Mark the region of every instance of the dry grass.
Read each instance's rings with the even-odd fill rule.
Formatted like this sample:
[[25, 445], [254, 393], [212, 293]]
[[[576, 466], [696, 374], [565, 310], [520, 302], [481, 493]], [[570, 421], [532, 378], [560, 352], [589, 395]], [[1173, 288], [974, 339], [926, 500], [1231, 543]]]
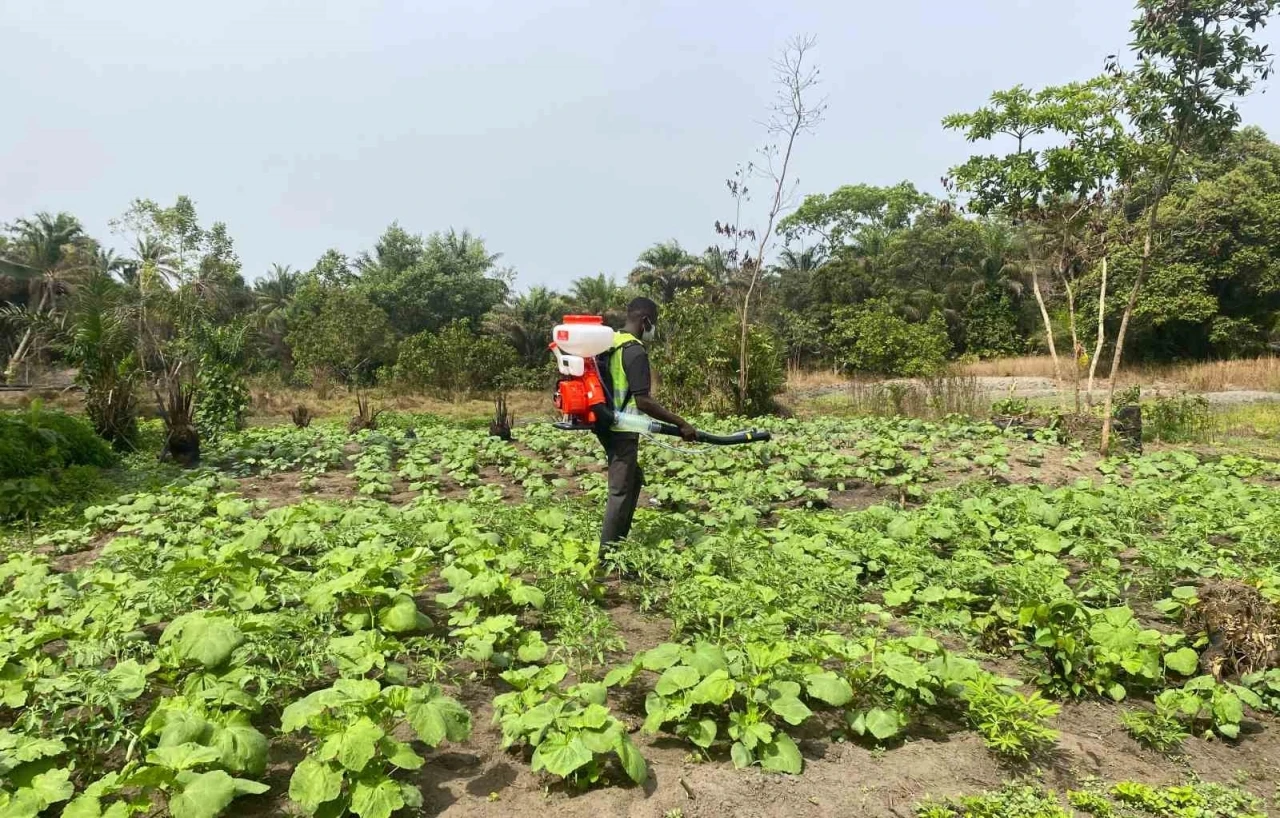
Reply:
[[978, 377], [1035, 377], [1054, 378], [1054, 369], [1052, 359], [1047, 356], [1023, 356], [963, 363], [956, 366], [962, 374]]
[[[315, 390], [281, 387], [277, 385], [251, 384], [250, 422], [261, 424], [289, 421], [291, 412], [299, 405], [306, 406], [315, 417], [346, 419], [355, 416], [357, 409], [357, 393], [338, 389], [330, 390], [323, 398]], [[371, 389], [360, 392], [373, 409], [418, 413], [427, 413], [454, 420], [470, 420], [492, 417], [494, 410], [493, 397], [472, 396], [453, 401], [439, 399], [422, 395], [397, 393], [384, 389]], [[551, 400], [545, 392], [511, 392], [507, 396], [507, 408], [519, 420], [549, 418], [552, 413]]]
[[1280, 358], [1268, 357], [1175, 365], [1154, 370], [1161, 373], [1165, 379], [1185, 384], [1190, 390], [1200, 392], [1212, 392], [1236, 390], [1280, 391]]
[[850, 382], [849, 377], [829, 369], [813, 370], [807, 370], [788, 367], [785, 388], [788, 392], [805, 391], [832, 386], [844, 386]]
[[[1125, 385], [1175, 384], [1192, 392], [1212, 392], [1238, 390], [1280, 391], [1280, 357], [1268, 356], [1248, 359], [1161, 365], [1143, 365], [1123, 367], [1120, 374], [1120, 382]], [[959, 365], [959, 370], [965, 374], [980, 377], [1037, 377], [1052, 378], [1054, 374], [1052, 360], [1047, 356], [1026, 356], [975, 362]], [[1095, 387], [1105, 383], [1105, 372], [1099, 372]], [[1064, 363], [1064, 378], [1069, 375], [1070, 361]], [[1109, 366], [1109, 361], [1102, 361], [1099, 370]]]
[[841, 388], [803, 402], [798, 411], [801, 415], [874, 416], [909, 416], [935, 420], [951, 414], [979, 416], [990, 412], [991, 400], [980, 386], [975, 376], [957, 373], [950, 373], [934, 377], [910, 380], [872, 381], [867, 380], [835, 381]]

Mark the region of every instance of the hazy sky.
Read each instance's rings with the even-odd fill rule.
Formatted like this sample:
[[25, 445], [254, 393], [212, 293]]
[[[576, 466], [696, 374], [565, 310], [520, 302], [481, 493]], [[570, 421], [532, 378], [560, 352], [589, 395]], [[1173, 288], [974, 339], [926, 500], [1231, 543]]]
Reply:
[[[369, 247], [392, 219], [415, 232], [469, 227], [519, 271], [518, 283], [562, 287], [581, 274], [626, 273], [644, 246], [670, 237], [697, 251], [716, 241], [712, 222], [733, 215], [723, 180], [764, 141], [759, 124], [772, 95], [769, 61], [793, 33], [814, 32], [830, 110], [818, 133], [799, 144], [796, 168], [803, 193], [859, 182], [887, 184], [906, 178], [934, 192], [945, 169], [967, 157], [970, 146], [938, 125], [944, 114], [977, 107], [993, 89], [1085, 79], [1100, 72], [1105, 55], [1125, 48], [1133, 5], [1125, 0], [723, 0], [674, 2], [465, 0], [371, 1], [0, 0], [0, 222], [42, 210], [71, 210], [99, 238], [135, 196], [167, 203], [183, 192], [195, 199], [202, 222], [226, 221], [250, 279], [275, 262], [306, 268], [329, 246], [353, 254]], [[1280, 137], [1280, 98], [1276, 91], [1244, 102], [1245, 119]]]

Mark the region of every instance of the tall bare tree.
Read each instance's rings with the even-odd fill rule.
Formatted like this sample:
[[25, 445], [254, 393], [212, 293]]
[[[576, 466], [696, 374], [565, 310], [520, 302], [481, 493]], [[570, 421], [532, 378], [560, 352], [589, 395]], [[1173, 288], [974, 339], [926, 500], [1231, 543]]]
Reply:
[[813, 132], [822, 120], [826, 109], [826, 100], [812, 98], [819, 81], [820, 70], [806, 61], [817, 41], [813, 35], [793, 37], [773, 64], [777, 94], [765, 126], [770, 142], [762, 151], [763, 161], [758, 167], [770, 184], [772, 192], [763, 230], [756, 232], [757, 245], [755, 255], [742, 261], [741, 266], [745, 279], [740, 318], [741, 323], [739, 361], [738, 401], [740, 411], [746, 407], [750, 374], [748, 348], [752, 301], [764, 268], [763, 260], [769, 248], [779, 216], [790, 206], [795, 187], [788, 177], [796, 143], [801, 134]]

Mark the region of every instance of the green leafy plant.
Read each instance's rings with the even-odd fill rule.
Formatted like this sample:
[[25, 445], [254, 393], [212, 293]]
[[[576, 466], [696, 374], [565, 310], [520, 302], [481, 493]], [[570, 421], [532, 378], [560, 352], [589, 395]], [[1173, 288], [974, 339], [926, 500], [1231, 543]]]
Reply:
[[771, 644], [752, 642], [739, 649], [700, 643], [692, 647], [668, 643], [638, 655], [630, 664], [613, 670], [604, 680], [607, 686], [626, 685], [641, 669], [661, 674], [645, 703], [647, 716], [643, 729], [650, 734], [669, 724], [674, 732], [706, 750], [722, 735], [731, 741], [730, 754], [736, 767], [742, 768], [758, 763], [766, 770], [799, 774], [804, 762], [792, 738], [781, 729], [779, 722], [799, 726], [813, 713], [800, 699], [802, 686], [789, 677], [794, 673], [788, 661], [792, 652], [785, 643]]
[[1121, 713], [1120, 720], [1126, 731], [1139, 743], [1163, 753], [1170, 753], [1181, 747], [1186, 738], [1190, 735], [1183, 724], [1177, 717], [1176, 711], [1171, 711], [1168, 704], [1157, 704], [1155, 711], [1129, 710]]
[[417, 770], [425, 762], [409, 744], [392, 737], [398, 725], [407, 724], [422, 743], [433, 748], [445, 741], [466, 741], [471, 731], [471, 717], [462, 706], [431, 685], [414, 688], [395, 686], [383, 687], [375, 680], [338, 679], [332, 687], [315, 692], [285, 707], [280, 728], [286, 733], [306, 730], [309, 736], [307, 757], [296, 766], [290, 782], [289, 797], [309, 814], [340, 815], [349, 812], [364, 818], [386, 818], [401, 808], [421, 806], [422, 798], [416, 787], [393, 779], [394, 770]]
[[1025, 760], [1043, 752], [1057, 743], [1058, 732], [1048, 726], [1047, 722], [1058, 714], [1060, 708], [1057, 704], [1044, 700], [1037, 691], [1027, 695], [1014, 691], [1001, 690], [989, 676], [980, 676], [966, 683], [967, 715], [970, 722], [982, 735], [988, 747], [1002, 756], [1017, 760]]
[[494, 722], [502, 726], [504, 748], [522, 742], [533, 748], [531, 765], [534, 772], [544, 770], [568, 781], [577, 788], [586, 788], [600, 781], [604, 771], [604, 758], [614, 755], [627, 777], [635, 783], [643, 783], [648, 777], [647, 764], [631, 741], [624, 724], [611, 714], [606, 705], [607, 688], [602, 683], [581, 683], [562, 690], [560, 684], [567, 672], [565, 664], [534, 666], [504, 672], [501, 677], [514, 689], [494, 698]]

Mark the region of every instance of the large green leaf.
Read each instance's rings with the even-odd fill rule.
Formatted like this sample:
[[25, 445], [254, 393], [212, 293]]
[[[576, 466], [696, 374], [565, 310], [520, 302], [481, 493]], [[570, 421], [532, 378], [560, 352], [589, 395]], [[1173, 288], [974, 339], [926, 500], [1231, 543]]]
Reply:
[[384, 631], [397, 634], [418, 632], [428, 629], [431, 625], [431, 621], [419, 611], [413, 598], [407, 595], [399, 595], [391, 605], [383, 609], [378, 615], [379, 623]]
[[[206, 744], [215, 726], [196, 711], [168, 708], [158, 714], [163, 724], [160, 734], [159, 747], [166, 747], [189, 743]], [[152, 727], [152, 722], [149, 718], [148, 727]]]
[[541, 590], [533, 586], [522, 583], [513, 587], [510, 592], [510, 597], [513, 604], [520, 605], [529, 605], [536, 609], [541, 609], [545, 602], [545, 595]]
[[32, 778], [30, 787], [40, 801], [42, 809], [50, 805], [69, 800], [76, 790], [70, 781], [70, 772], [67, 768], [51, 769], [36, 775]]
[[45, 807], [36, 793], [28, 788], [23, 788], [10, 795], [0, 789], [0, 818], [36, 818]]
[[803, 770], [803, 759], [793, 740], [786, 733], [778, 732], [775, 736], [774, 741], [761, 747], [759, 753], [761, 766], [767, 770], [799, 775]]
[[684, 651], [683, 647], [674, 643], [665, 643], [644, 652], [638, 657], [644, 670], [659, 671], [664, 670], [677, 662]]
[[310, 720], [322, 713], [333, 699], [332, 690], [323, 690], [314, 692], [297, 701], [293, 702], [286, 706], [282, 714], [281, 725], [282, 732], [289, 733], [306, 727]]
[[693, 653], [687, 658], [687, 664], [697, 669], [700, 674], [705, 677], [713, 673], [717, 670], [728, 670], [728, 661], [724, 649], [717, 645], [705, 642], [698, 642], [695, 647]]
[[361, 772], [376, 754], [377, 745], [386, 733], [368, 717], [360, 717], [343, 731], [339, 740], [336, 758], [343, 767], [354, 772]]
[[250, 724], [244, 714], [237, 713], [227, 725], [214, 729], [212, 745], [220, 754], [220, 766], [232, 773], [246, 775], [252, 778], [260, 777], [265, 771], [268, 758], [268, 742], [265, 736]]
[[677, 665], [668, 668], [664, 671], [656, 684], [654, 689], [659, 695], [668, 696], [694, 686], [699, 680], [700, 676], [696, 669], [685, 665]]
[[638, 784], [643, 783], [647, 780], [647, 765], [643, 757], [625, 734], [620, 734], [615, 751], [618, 758], [624, 770], [632, 781]]
[[546, 739], [535, 749], [531, 762], [531, 769], [535, 772], [544, 769], [563, 778], [569, 775], [592, 760], [593, 754], [579, 739], [556, 735]]
[[378, 777], [368, 780], [357, 780], [352, 790], [350, 811], [362, 818], [386, 818], [405, 806], [401, 785], [387, 777]]
[[172, 644], [176, 655], [180, 660], [197, 662], [207, 668], [212, 669], [220, 667], [228, 662], [234, 650], [244, 642], [245, 636], [234, 624], [224, 617], [199, 611], [182, 615], [170, 623], [160, 638], [160, 645]]
[[878, 659], [881, 670], [887, 677], [900, 686], [910, 689], [916, 689], [920, 683], [928, 678], [928, 670], [924, 664], [911, 657], [904, 654], [892, 652], [884, 652]]
[[295, 769], [290, 781], [289, 797], [310, 813], [314, 813], [321, 804], [337, 798], [341, 793], [343, 778], [342, 772], [331, 765], [308, 756], [301, 761]]
[[735, 692], [735, 685], [725, 669], [716, 669], [703, 679], [690, 691], [688, 701], [692, 704], [721, 704], [729, 700]]
[[119, 662], [108, 672], [107, 677], [113, 688], [117, 697], [125, 701], [132, 701], [138, 698], [145, 690], [147, 682], [147, 675], [150, 669], [134, 660], [130, 659]]
[[808, 675], [805, 680], [807, 693], [812, 697], [827, 704], [837, 707], [843, 706], [853, 699], [854, 691], [847, 680], [831, 671], [820, 672]]
[[715, 740], [717, 732], [717, 723], [711, 719], [701, 719], [684, 725], [684, 735], [693, 743], [702, 748], [709, 748]]
[[1199, 656], [1193, 648], [1184, 647], [1165, 655], [1164, 660], [1167, 668], [1184, 676], [1189, 676], [1197, 670], [1199, 663]]
[[261, 794], [270, 790], [267, 785], [235, 778], [220, 769], [195, 775], [183, 780], [181, 792], [169, 801], [170, 812], [173, 818], [215, 818], [221, 814], [238, 794]]
[[877, 739], [882, 741], [892, 737], [898, 733], [905, 724], [903, 716], [896, 711], [876, 707], [856, 715], [851, 720], [851, 727], [861, 735], [870, 734]]
[[435, 686], [424, 686], [413, 690], [405, 709], [407, 719], [420, 739], [429, 746], [437, 747], [446, 739], [453, 742], [462, 742], [469, 738], [471, 730], [471, 716], [463, 706], [453, 699], [443, 695]]
[[396, 740], [390, 737], [384, 737], [379, 745], [382, 753], [389, 763], [401, 769], [412, 770], [419, 769], [425, 763], [423, 758], [415, 753], [409, 744]]
[[802, 723], [812, 715], [812, 711], [795, 696], [787, 695], [773, 699], [768, 703], [771, 710], [789, 724], [798, 725]]
[[189, 770], [202, 765], [215, 763], [219, 761], [221, 755], [217, 749], [191, 742], [181, 744], [159, 747], [146, 755], [148, 763], [160, 765], [175, 770]]

